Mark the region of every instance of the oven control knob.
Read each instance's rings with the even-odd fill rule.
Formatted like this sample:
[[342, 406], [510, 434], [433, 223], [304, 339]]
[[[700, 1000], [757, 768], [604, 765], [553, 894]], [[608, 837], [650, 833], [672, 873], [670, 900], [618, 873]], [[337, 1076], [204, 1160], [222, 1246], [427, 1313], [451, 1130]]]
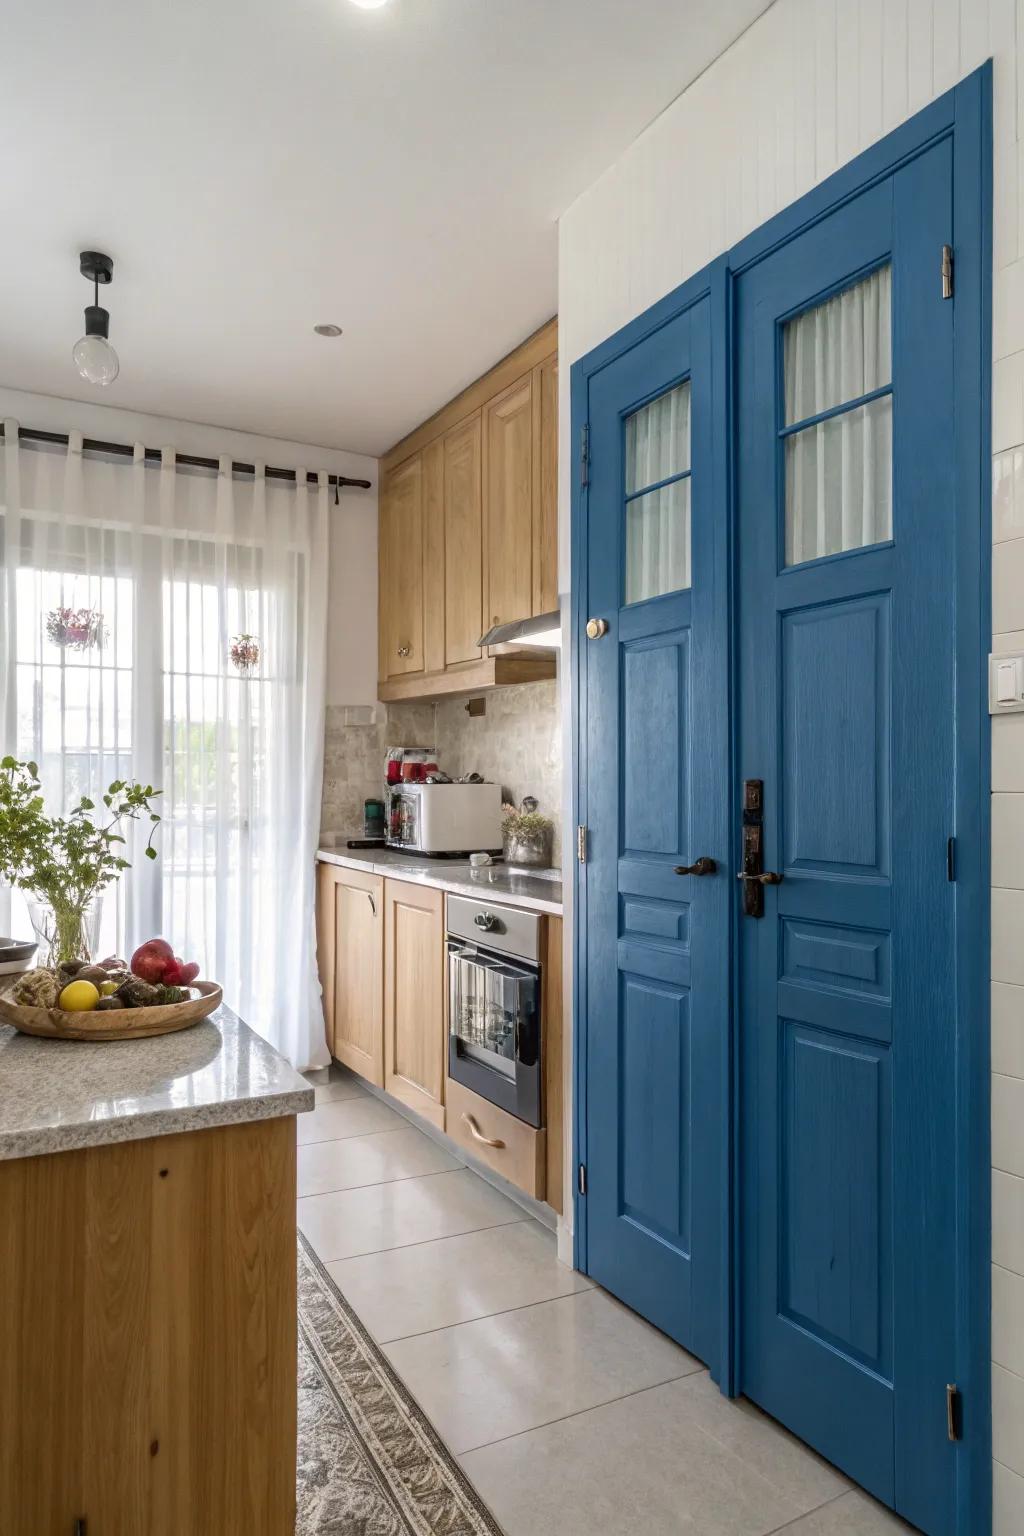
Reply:
[[492, 931], [497, 925], [497, 920], [493, 914], [481, 912], [474, 916], [474, 924], [485, 931]]

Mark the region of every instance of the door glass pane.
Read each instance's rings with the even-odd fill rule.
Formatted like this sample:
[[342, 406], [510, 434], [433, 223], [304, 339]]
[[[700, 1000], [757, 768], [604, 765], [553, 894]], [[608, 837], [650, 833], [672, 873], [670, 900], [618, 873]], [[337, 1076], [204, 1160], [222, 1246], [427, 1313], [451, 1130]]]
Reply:
[[690, 477], [686, 477], [629, 501], [626, 508], [626, 603], [632, 603], [690, 586]]
[[792, 565], [886, 541], [892, 538], [892, 415], [891, 268], [885, 267], [838, 295], [789, 321], [784, 328], [785, 562]]
[[626, 418], [626, 494], [630, 495], [690, 470], [690, 382], [686, 381]]
[[690, 384], [687, 380], [631, 415], [625, 422], [626, 530], [625, 601], [630, 604], [690, 586]]
[[786, 519], [786, 565], [791, 565], [889, 540], [892, 536], [892, 396], [887, 395], [785, 437]]
[[789, 321], [784, 328], [785, 425], [790, 426], [891, 384], [891, 268], [887, 265], [851, 287]]

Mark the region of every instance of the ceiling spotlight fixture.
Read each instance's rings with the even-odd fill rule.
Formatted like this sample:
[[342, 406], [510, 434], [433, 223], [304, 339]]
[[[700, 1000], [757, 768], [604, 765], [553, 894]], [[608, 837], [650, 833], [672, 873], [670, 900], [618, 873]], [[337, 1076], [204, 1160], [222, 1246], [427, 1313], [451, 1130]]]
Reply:
[[95, 251], [80, 252], [80, 271], [94, 286], [94, 303], [85, 308], [85, 334], [74, 346], [72, 356], [80, 375], [89, 382], [103, 386], [109, 385], [118, 376], [119, 360], [116, 352], [109, 342], [109, 312], [98, 304], [98, 289], [100, 284], [108, 285], [112, 281], [113, 265], [112, 259], [106, 255]]
[[343, 334], [342, 328], [336, 324], [330, 323], [317, 324], [313, 327], [315, 334], [322, 337], [331, 338], [337, 338]]

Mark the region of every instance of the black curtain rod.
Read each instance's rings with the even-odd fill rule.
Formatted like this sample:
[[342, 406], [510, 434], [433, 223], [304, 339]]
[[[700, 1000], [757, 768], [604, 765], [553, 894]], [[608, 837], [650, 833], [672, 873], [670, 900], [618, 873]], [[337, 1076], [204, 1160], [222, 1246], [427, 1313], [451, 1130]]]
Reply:
[[[83, 437], [83, 451], [95, 452], [134, 457], [134, 445], [115, 443]], [[67, 434], [38, 429], [19, 428], [19, 436], [27, 440], [67, 446], [70, 441]], [[175, 463], [217, 471], [220, 466], [220, 459], [175, 452]], [[330, 474], [328, 478], [328, 487], [370, 489], [372, 481]], [[294, 482], [296, 478], [296, 470], [265, 466], [266, 478]], [[255, 475], [255, 464], [232, 461], [232, 472], [238, 474]], [[145, 462], [160, 462], [162, 455], [160, 450], [144, 448]], [[318, 483], [319, 478], [317, 472], [307, 471], [307, 483]], [[4, 424], [0, 421], [0, 435], [4, 435]]]

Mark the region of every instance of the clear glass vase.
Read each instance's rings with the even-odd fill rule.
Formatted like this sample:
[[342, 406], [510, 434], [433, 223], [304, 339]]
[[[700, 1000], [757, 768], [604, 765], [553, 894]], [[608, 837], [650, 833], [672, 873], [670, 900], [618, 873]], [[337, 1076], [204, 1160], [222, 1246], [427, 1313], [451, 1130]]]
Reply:
[[552, 829], [548, 827], [527, 833], [513, 831], [506, 829], [503, 836], [504, 857], [507, 864], [530, 868], [548, 868], [551, 864], [552, 840]]
[[101, 909], [101, 898], [96, 897], [84, 904], [54, 903], [33, 899], [28, 900], [29, 915], [38, 944], [37, 964], [55, 969], [60, 965], [73, 960], [90, 961], [94, 956], [98, 937]]

